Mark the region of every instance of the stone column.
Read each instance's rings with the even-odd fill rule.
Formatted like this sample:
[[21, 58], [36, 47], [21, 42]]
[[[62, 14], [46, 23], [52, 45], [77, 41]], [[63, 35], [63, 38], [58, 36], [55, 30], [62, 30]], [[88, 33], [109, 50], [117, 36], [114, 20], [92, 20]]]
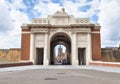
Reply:
[[45, 36], [45, 40], [44, 47], [44, 57], [43, 64], [45, 65], [49, 65], [48, 58], [48, 34], [46, 32]]
[[86, 65], [89, 65], [89, 62], [92, 61], [92, 54], [91, 41], [91, 35], [90, 31], [87, 35], [87, 43], [88, 41], [87, 46], [87, 52], [86, 61]]
[[78, 60], [77, 47], [77, 46], [76, 42], [77, 44], [76, 39], [76, 33], [73, 33], [72, 44], [72, 65], [78, 65]]
[[35, 64], [34, 61], [35, 63], [34, 54], [34, 46], [35, 48], [34, 43], [34, 33], [31, 33], [30, 44], [30, 61], [34, 62], [32, 63]]

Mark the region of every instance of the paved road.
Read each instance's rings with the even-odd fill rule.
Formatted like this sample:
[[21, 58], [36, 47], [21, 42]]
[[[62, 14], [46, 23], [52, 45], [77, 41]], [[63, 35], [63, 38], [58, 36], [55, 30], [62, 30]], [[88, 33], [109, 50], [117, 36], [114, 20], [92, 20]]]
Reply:
[[[42, 69], [38, 68], [22, 70], [1, 71], [0, 74], [0, 84], [120, 84], [120, 73], [118, 73], [108, 72], [95, 70], [82, 68], [81, 70], [79, 67], [79, 69], [74, 67], [74, 70], [72, 66], [72, 69], [71, 66], [65, 66], [69, 68], [68, 69], [64, 69], [60, 67], [56, 68], [54, 68], [55, 66], [51, 68], [50, 67], [48, 68], [42, 67]], [[114, 69], [113, 67], [112, 69]]]

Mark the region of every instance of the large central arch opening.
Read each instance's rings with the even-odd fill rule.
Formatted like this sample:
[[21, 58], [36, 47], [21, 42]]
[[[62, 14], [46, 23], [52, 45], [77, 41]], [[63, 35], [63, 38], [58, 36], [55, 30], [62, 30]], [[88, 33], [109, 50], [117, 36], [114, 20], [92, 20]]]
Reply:
[[63, 33], [58, 33], [60, 34], [56, 34], [52, 37], [50, 45], [50, 64], [53, 65], [70, 65], [71, 63], [71, 41], [68, 35]]

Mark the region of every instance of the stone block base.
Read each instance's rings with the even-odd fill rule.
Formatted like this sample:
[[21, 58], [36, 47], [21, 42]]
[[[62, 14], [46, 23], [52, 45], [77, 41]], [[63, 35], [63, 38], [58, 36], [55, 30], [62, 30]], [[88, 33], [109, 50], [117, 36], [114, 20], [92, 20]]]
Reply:
[[115, 67], [120, 67], [120, 62], [104, 62], [96, 61], [92, 61], [94, 62], [90, 62], [90, 65], [102, 66]]

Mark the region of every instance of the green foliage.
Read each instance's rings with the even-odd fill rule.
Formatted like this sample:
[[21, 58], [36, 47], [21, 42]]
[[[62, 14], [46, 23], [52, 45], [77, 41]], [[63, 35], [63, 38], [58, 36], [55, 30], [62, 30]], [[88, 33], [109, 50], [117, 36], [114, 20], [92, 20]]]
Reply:
[[118, 50], [120, 50], [120, 43], [119, 45]]

